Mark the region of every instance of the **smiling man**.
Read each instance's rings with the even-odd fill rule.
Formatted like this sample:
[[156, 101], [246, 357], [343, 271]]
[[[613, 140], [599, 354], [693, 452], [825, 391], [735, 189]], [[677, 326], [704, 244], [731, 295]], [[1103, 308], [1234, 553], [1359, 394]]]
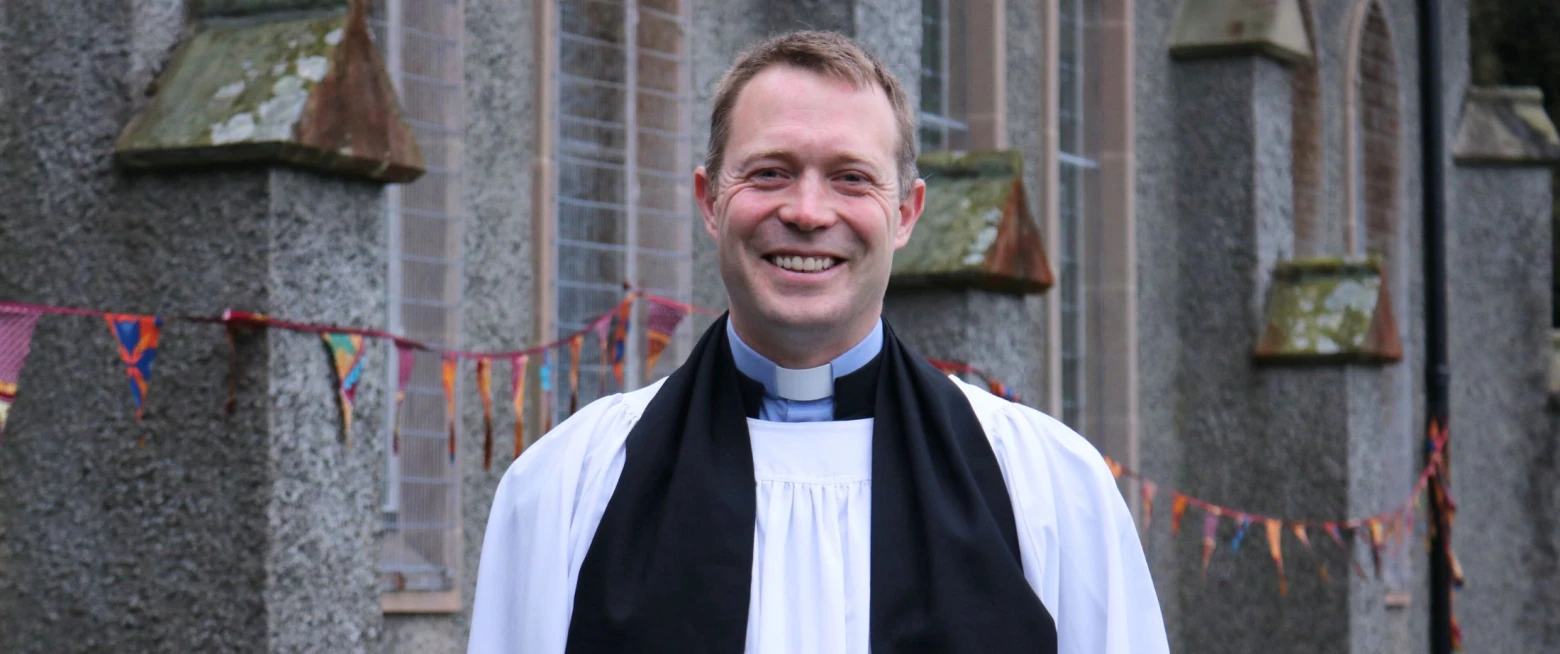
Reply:
[[744, 53], [718, 85], [707, 162], [693, 174], [705, 227], [716, 244], [731, 311], [707, 331], [679, 370], [653, 386], [593, 402], [539, 441], [508, 471], [496, 494], [483, 546], [470, 644], [470, 652], [859, 654], [980, 653], [1154, 654], [1168, 651], [1157, 599], [1130, 514], [1101, 456], [1081, 436], [1043, 415], [941, 374], [897, 339], [880, 315], [894, 252], [908, 242], [922, 210], [926, 185], [916, 176], [913, 113], [899, 81], [857, 44], [835, 33], [797, 32], [774, 38]]

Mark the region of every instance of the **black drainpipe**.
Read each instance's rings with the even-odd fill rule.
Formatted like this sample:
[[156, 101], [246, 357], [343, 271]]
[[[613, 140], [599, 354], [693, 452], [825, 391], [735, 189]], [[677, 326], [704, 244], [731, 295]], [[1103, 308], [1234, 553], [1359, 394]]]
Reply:
[[[1418, 24], [1422, 171], [1426, 332], [1427, 444], [1438, 429], [1444, 430], [1449, 420], [1449, 378], [1446, 300], [1447, 296], [1445, 261], [1445, 147], [1444, 143], [1440, 3], [1436, 0], [1417, 0]], [[1448, 553], [1450, 530], [1441, 496], [1433, 487], [1430, 493], [1431, 522], [1430, 571], [1430, 642], [1432, 654], [1452, 654], [1451, 608], [1452, 578]], [[1440, 474], [1431, 484], [1449, 484], [1449, 476]], [[1442, 450], [1443, 461], [1449, 461], [1449, 438]], [[1444, 464], [1437, 473], [1443, 473], [1450, 468]], [[1432, 449], [1426, 446], [1426, 457]]]

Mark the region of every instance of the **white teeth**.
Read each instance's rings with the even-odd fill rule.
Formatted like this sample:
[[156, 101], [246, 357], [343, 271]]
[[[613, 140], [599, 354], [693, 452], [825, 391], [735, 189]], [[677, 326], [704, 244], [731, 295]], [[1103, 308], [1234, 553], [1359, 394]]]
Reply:
[[830, 257], [775, 256], [771, 259], [776, 265], [785, 269], [800, 272], [816, 272], [826, 270], [833, 267], [838, 261]]

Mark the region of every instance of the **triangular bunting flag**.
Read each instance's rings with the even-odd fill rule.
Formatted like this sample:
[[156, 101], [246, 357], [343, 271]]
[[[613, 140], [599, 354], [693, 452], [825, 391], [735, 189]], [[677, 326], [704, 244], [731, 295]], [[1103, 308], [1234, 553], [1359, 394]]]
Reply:
[[493, 445], [491, 381], [491, 360], [485, 357], [479, 357], [476, 366], [477, 383], [480, 399], [483, 407], [484, 423], [483, 464], [484, 470], [488, 470], [491, 466]]
[[1123, 473], [1123, 468], [1120, 463], [1119, 463], [1109, 456], [1104, 456], [1103, 458], [1114, 478], [1119, 479]]
[[652, 300], [648, 302], [646, 319], [647, 339], [646, 365], [645, 372], [648, 378], [653, 378], [655, 367], [664, 350], [670, 343], [675, 331], [688, 312], [682, 307]]
[[34, 310], [9, 307], [0, 307], [0, 435], [3, 432], [10, 408], [15, 401], [20, 374], [30, 349], [30, 343], [40, 312]]
[[1246, 516], [1242, 514], [1238, 514], [1238, 528], [1232, 540], [1231, 553], [1238, 552], [1242, 544], [1244, 536], [1250, 523], [1250, 519]]
[[612, 370], [615, 378], [620, 387], [623, 385], [624, 373], [624, 364], [626, 353], [627, 334], [632, 320], [632, 309], [635, 296], [631, 294], [620, 303], [617, 309], [617, 322], [615, 334], [613, 340], [612, 363]]
[[[1303, 545], [1310, 554], [1314, 556], [1315, 553], [1310, 542], [1306, 525], [1302, 524], [1294, 524], [1292, 528], [1295, 536]], [[1324, 581], [1330, 583], [1331, 579], [1330, 574], [1327, 569], [1325, 560], [1319, 560], [1319, 572]]]
[[398, 342], [396, 346], [397, 354], [397, 386], [395, 398], [395, 405], [392, 448], [394, 453], [399, 454], [402, 408], [406, 392], [414, 370], [416, 358], [416, 352], [408, 346]]
[[1157, 491], [1157, 486], [1154, 482], [1145, 479], [1141, 481], [1141, 495], [1143, 507], [1143, 530], [1146, 534], [1149, 530], [1152, 518], [1154, 497]]
[[524, 410], [525, 376], [529, 357], [525, 354], [517, 354], [511, 360], [511, 398], [515, 421], [514, 432], [513, 455], [515, 459], [519, 458], [524, 447]]
[[[604, 367], [610, 362], [612, 354], [611, 327], [613, 314], [609, 313], [602, 316], [590, 327], [590, 331], [595, 335], [600, 347], [600, 362]], [[599, 395], [604, 397], [607, 393], [607, 384], [608, 376], [603, 372], [600, 376], [600, 386]]]
[[544, 419], [543, 434], [549, 433], [552, 428], [552, 415], [554, 408], [552, 361], [552, 354], [551, 349], [543, 350], [543, 362], [540, 368], [539, 376], [544, 400], [541, 409]]
[[580, 368], [579, 358], [584, 336], [583, 334], [577, 334], [569, 339], [568, 344], [570, 355], [569, 384], [570, 393], [569, 404], [569, 412], [571, 416], [578, 411], [578, 392]]
[[121, 358], [125, 365], [130, 387], [136, 407], [137, 420], [141, 419], [148, 390], [150, 376], [156, 356], [162, 323], [161, 317], [119, 314], [105, 314], [105, 319], [114, 334]]
[[1205, 515], [1203, 527], [1202, 572], [1205, 577], [1211, 556], [1215, 549], [1218, 524], [1220, 516], [1216, 510], [1211, 510]]
[[337, 378], [338, 396], [342, 418], [343, 437], [346, 445], [350, 447], [356, 388], [362, 377], [362, 360], [364, 353], [364, 339], [362, 335], [333, 333], [322, 333], [321, 336], [331, 356], [332, 366]]
[[446, 402], [446, 410], [448, 437], [447, 447], [449, 460], [452, 465], [455, 461], [456, 447], [456, 400], [455, 389], [458, 361], [455, 357], [445, 355], [442, 361], [442, 387]]
[[1173, 493], [1173, 499], [1171, 511], [1172, 529], [1172, 536], [1178, 534], [1182, 518], [1185, 513], [1189, 503], [1189, 499], [1185, 496], [1177, 492]]
[[1287, 596], [1287, 581], [1285, 575], [1283, 560], [1281, 551], [1282, 525], [1280, 521], [1275, 519], [1266, 519], [1265, 523], [1270, 551], [1278, 570], [1281, 596]]
[[1379, 580], [1382, 576], [1381, 565], [1381, 552], [1383, 544], [1383, 531], [1381, 522], [1377, 519], [1372, 518], [1367, 521], [1370, 545], [1372, 552], [1372, 559], [1377, 579]]

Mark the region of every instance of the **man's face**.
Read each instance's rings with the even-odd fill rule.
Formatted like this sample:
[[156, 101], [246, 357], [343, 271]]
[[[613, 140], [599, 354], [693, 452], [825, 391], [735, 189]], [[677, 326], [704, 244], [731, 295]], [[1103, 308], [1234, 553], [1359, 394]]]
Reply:
[[909, 193], [900, 193], [896, 161], [897, 135], [894, 114], [886, 93], [876, 87], [857, 89], [849, 83], [788, 66], [774, 66], [759, 73], [742, 89], [734, 106], [723, 170], [695, 172], [695, 188], [708, 231], [717, 243], [721, 270], [738, 327], [860, 338], [876, 323], [889, 277], [893, 252], [907, 243], [922, 207], [924, 183], [918, 180]]

